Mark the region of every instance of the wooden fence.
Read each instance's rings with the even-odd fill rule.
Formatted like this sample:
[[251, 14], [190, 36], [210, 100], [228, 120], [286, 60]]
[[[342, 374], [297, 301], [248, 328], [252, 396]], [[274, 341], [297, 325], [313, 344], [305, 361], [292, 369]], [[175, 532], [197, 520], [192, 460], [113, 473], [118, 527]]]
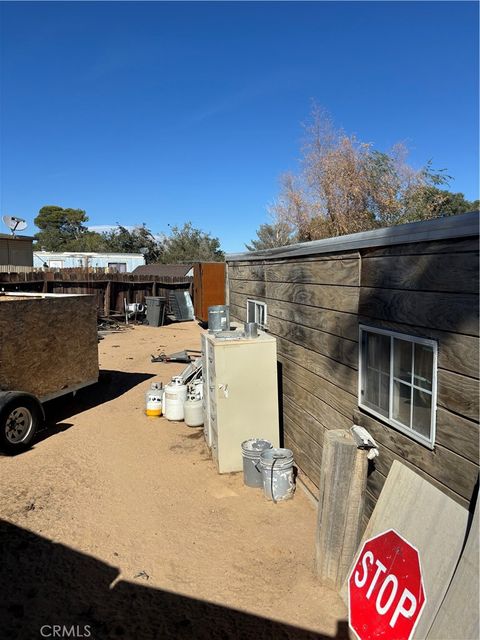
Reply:
[[51, 293], [89, 294], [96, 295], [98, 315], [109, 315], [113, 313], [122, 313], [124, 309], [124, 301], [145, 303], [145, 296], [163, 296], [168, 298], [169, 291], [173, 289], [188, 289], [193, 297], [193, 277], [149, 276], [107, 272], [106, 270], [93, 269], [73, 269], [51, 270], [16, 273], [0, 273], [0, 290]]

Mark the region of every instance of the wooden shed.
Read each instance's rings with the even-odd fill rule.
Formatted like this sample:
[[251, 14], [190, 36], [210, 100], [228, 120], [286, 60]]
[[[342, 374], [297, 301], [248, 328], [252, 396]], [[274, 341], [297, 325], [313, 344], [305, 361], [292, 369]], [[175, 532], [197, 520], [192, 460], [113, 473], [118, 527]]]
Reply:
[[14, 236], [0, 233], [0, 265], [5, 268], [6, 266], [10, 270], [14, 271], [17, 266], [30, 267], [33, 265], [33, 251], [32, 247], [34, 238], [29, 236]]
[[195, 316], [200, 322], [208, 323], [208, 308], [212, 306], [225, 304], [225, 262], [201, 262], [194, 265], [194, 310]]
[[478, 270], [479, 215], [473, 213], [256, 252], [227, 256], [227, 291], [231, 317], [237, 321], [256, 320], [277, 338], [283, 439], [285, 445], [293, 450], [300, 474], [315, 496], [318, 485], [324, 431], [358, 424], [367, 428], [379, 445], [380, 455], [372, 462], [368, 480], [365, 518], [370, 515], [394, 460], [401, 460], [462, 505], [469, 507], [477, 484], [479, 465], [479, 427], [478, 382], [479, 375]]

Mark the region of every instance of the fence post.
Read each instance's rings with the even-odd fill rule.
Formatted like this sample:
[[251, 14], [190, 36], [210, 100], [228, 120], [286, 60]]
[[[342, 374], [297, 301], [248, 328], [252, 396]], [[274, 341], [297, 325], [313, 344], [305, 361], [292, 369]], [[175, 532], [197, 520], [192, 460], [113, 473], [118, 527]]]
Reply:
[[108, 279], [107, 284], [104, 291], [104, 314], [105, 316], [109, 316], [110, 314], [111, 296], [111, 281], [112, 280]]
[[322, 585], [339, 590], [342, 586], [361, 539], [362, 529], [362, 519], [368, 467], [367, 451], [358, 448], [351, 434], [345, 430], [325, 430], [320, 474], [315, 569]]

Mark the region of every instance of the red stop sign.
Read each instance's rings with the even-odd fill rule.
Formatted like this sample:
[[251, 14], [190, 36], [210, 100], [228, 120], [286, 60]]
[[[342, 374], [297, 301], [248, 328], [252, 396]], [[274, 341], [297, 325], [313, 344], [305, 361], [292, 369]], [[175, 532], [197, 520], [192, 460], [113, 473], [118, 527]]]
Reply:
[[361, 640], [371, 640], [379, 638], [383, 640], [410, 640], [426, 602], [418, 550], [393, 530], [389, 530], [365, 542], [348, 579], [349, 613], [350, 626]]

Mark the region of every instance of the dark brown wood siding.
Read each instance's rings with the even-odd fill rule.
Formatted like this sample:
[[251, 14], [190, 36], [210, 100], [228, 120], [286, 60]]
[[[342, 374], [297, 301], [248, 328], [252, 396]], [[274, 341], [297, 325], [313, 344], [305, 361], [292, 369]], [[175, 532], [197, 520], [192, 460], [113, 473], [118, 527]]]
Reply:
[[[478, 241], [477, 237], [458, 240], [430, 242], [366, 249], [339, 254], [287, 259], [272, 259], [229, 263], [227, 276], [231, 318], [245, 322], [247, 298], [267, 302], [268, 331], [277, 337], [278, 357], [282, 383], [283, 435], [285, 445], [293, 450], [298, 468], [318, 487], [324, 429], [348, 428], [354, 423], [365, 425], [379, 444], [380, 456], [372, 463], [367, 486], [367, 517], [371, 512], [394, 459], [401, 460], [464, 506], [470, 504], [478, 476], [479, 446], [478, 372], [479, 368], [478, 311]], [[361, 323], [438, 341], [437, 429], [435, 447], [432, 451], [358, 408], [358, 328]]]

